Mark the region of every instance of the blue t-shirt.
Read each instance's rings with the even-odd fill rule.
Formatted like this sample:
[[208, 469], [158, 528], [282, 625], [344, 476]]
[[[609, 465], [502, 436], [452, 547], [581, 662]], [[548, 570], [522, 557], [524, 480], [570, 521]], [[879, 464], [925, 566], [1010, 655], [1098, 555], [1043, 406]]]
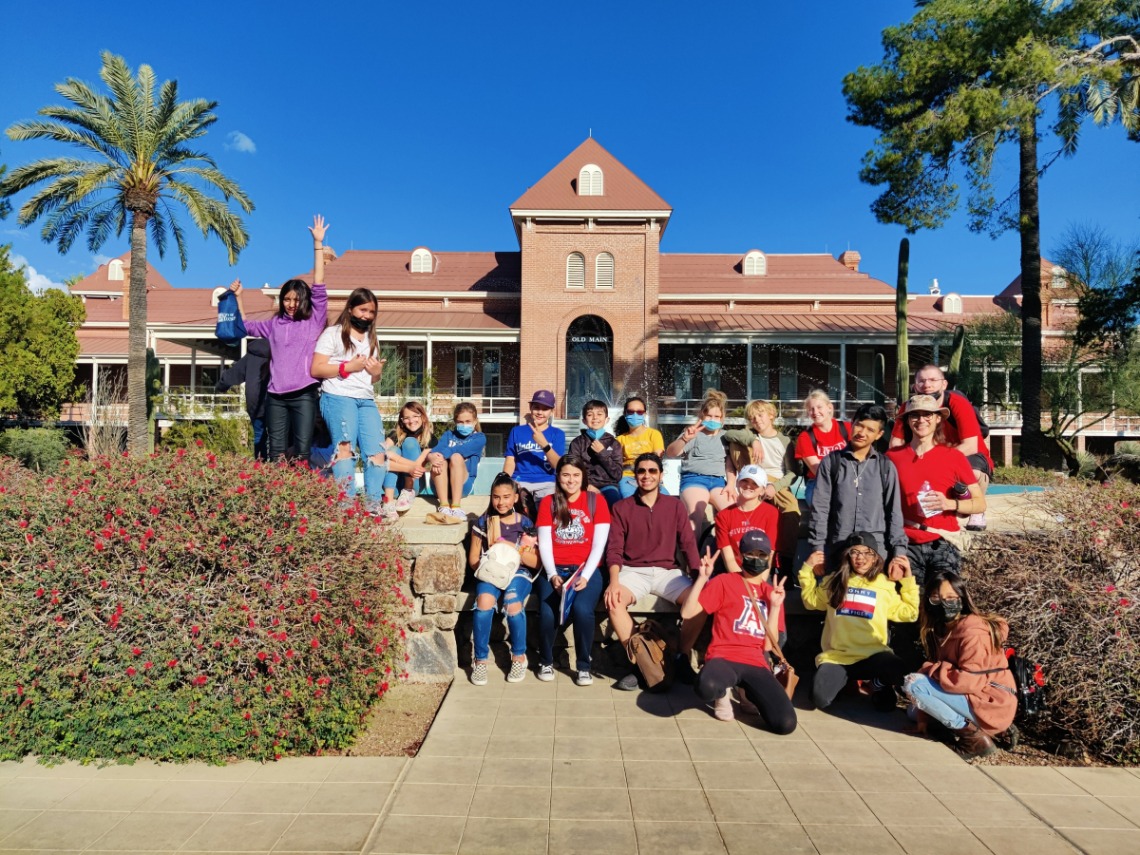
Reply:
[[486, 435], [478, 431], [474, 432], [466, 438], [461, 437], [452, 430], [447, 430], [438, 439], [433, 450], [443, 455], [446, 460], [456, 453], [462, 455], [465, 459], [469, 478], [476, 478], [480, 458], [483, 454], [486, 446]]
[[[514, 479], [521, 483], [541, 483], [554, 481], [554, 469], [547, 461], [546, 455], [534, 440], [532, 427], [526, 423], [515, 427], [510, 431], [506, 446], [505, 457], [514, 457], [516, 461]], [[565, 454], [565, 434], [561, 429], [548, 424], [543, 432], [548, 442], [559, 457]]]

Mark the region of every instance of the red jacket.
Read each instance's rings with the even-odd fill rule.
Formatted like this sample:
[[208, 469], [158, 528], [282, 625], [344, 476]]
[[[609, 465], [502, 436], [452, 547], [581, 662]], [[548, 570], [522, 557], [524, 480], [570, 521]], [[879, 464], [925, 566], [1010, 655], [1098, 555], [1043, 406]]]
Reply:
[[[1014, 682], [1001, 644], [995, 651], [988, 623], [980, 616], [971, 614], [961, 618], [952, 625], [948, 634], [939, 644], [938, 661], [925, 663], [920, 671], [936, 682], [945, 692], [966, 695], [979, 727], [990, 734], [1002, 733], [1013, 721], [1017, 706]], [[1008, 635], [1008, 625], [1001, 620], [1000, 637], [1003, 644]], [[987, 674], [975, 673], [993, 670]]]

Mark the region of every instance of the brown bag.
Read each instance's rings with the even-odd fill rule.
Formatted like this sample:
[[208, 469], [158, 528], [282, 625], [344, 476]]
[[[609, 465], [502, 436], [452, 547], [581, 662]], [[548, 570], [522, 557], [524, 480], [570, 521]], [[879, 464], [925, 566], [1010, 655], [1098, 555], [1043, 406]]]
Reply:
[[[784, 655], [777, 641], [766, 631], [765, 635], [766, 643], [766, 649], [771, 651], [776, 661], [772, 669], [773, 674], [784, 689], [789, 699], [793, 697], [795, 689], [799, 681], [798, 675]], [[746, 591], [750, 599], [759, 623], [764, 627], [764, 618], [757, 599], [749, 584], [745, 583]]]
[[671, 688], [674, 678], [674, 652], [672, 643], [658, 623], [651, 619], [646, 619], [636, 626], [626, 645], [626, 651], [630, 662], [637, 666], [650, 692], [665, 692]]

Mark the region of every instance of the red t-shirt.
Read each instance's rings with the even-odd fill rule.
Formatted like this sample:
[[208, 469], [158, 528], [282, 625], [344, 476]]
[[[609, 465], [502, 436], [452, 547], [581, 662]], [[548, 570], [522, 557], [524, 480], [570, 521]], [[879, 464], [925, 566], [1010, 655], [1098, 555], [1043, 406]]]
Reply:
[[[750, 512], [741, 511], [738, 506], [732, 506], [717, 513], [715, 519], [717, 548], [722, 550], [731, 548], [739, 567], [743, 561], [739, 547], [741, 539], [746, 532], [755, 529], [763, 530], [768, 536], [774, 552], [779, 553], [777, 536], [778, 532], [779, 511], [769, 502], [761, 502], [757, 508]], [[782, 609], [778, 624], [781, 631], [786, 631], [785, 613]]]
[[[974, 483], [975, 477], [966, 457], [960, 452], [943, 444], [935, 447], [919, 458], [910, 446], [890, 450], [887, 455], [898, 471], [903, 516], [904, 521], [921, 522], [931, 527], [951, 531], [958, 531], [960, 527], [957, 516], [953, 511], [945, 512], [926, 518], [918, 502], [918, 494], [924, 481], [929, 481], [932, 491], [948, 496], [951, 487], [958, 481], [968, 485]], [[908, 538], [913, 543], [932, 542], [938, 538], [937, 534], [908, 526], [904, 527]]]
[[553, 551], [556, 564], [578, 566], [587, 560], [592, 548], [595, 526], [599, 524], [610, 524], [611, 520], [607, 502], [600, 494], [595, 494], [595, 505], [593, 519], [589, 512], [589, 501], [587, 492], [583, 490], [576, 501], [570, 504], [571, 521], [569, 525], [562, 527], [555, 526], [552, 512], [553, 496], [548, 496], [542, 499], [538, 512], [536, 525], [540, 528], [547, 527], [552, 529]]
[[709, 579], [699, 596], [699, 602], [704, 611], [713, 616], [712, 637], [706, 655], [707, 660], [721, 658], [738, 663], [769, 668], [764, 654], [766, 631], [764, 622], [768, 614], [768, 599], [773, 588], [766, 582], [752, 588], [762, 614], [762, 619], [757, 618], [756, 610], [745, 588], [746, 584], [739, 574], [725, 573]]
[[[809, 457], [816, 456], [822, 459], [832, 452], [842, 450], [847, 446], [847, 440], [843, 439], [844, 434], [840, 430], [840, 420], [833, 419], [831, 430], [825, 433], [821, 432], [813, 424], [799, 434], [796, 441], [795, 458], [799, 460]], [[818, 445], [818, 449], [813, 446], [809, 432], [815, 435]], [[846, 435], [850, 437], [851, 425], [847, 422], [843, 422], [846, 429]], [[815, 475], [808, 475], [809, 480]]]
[[[981, 433], [981, 428], [972, 406], [964, 395], [951, 393], [947, 390], [944, 394], [944, 404], [950, 411], [950, 417], [942, 420], [943, 435], [948, 445], [957, 446], [963, 441], [973, 437], [977, 438], [978, 452], [984, 456], [992, 469], [993, 463], [988, 446]], [[903, 430], [905, 403], [900, 408], [892, 430], [892, 438], [905, 439]]]

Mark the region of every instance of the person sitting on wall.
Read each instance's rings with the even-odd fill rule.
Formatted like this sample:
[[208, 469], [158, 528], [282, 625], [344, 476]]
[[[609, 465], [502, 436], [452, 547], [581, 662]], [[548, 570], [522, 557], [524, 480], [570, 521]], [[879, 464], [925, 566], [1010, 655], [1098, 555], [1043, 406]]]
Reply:
[[682, 459], [680, 485], [681, 497], [689, 511], [690, 519], [699, 539], [708, 525], [707, 509], [711, 503], [714, 513], [731, 505], [735, 500], [735, 471], [728, 460], [723, 437], [723, 423], [727, 397], [719, 390], [708, 390], [700, 408], [700, 421], [689, 426], [665, 450], [666, 457]]
[[[661, 457], [664, 453], [665, 446], [661, 432], [647, 425], [647, 405], [643, 398], [635, 396], [627, 399], [623, 411], [623, 416], [619, 421], [616, 438], [623, 450], [623, 473], [618, 485], [622, 498], [628, 498], [636, 492], [637, 486], [634, 470], [634, 462], [642, 454], [651, 452]], [[666, 491], [658, 490], [664, 495]]]
[[[943, 419], [942, 428], [946, 444], [965, 455], [973, 471], [973, 482], [977, 484], [978, 492], [971, 492], [971, 497], [978, 498], [984, 495], [993, 474], [993, 462], [976, 413], [968, 399], [962, 394], [954, 394], [948, 390], [948, 382], [941, 368], [929, 363], [916, 372], [913, 389], [916, 394], [932, 396], [939, 406], [948, 409], [948, 415]], [[890, 444], [891, 448], [903, 447], [908, 441], [904, 435], [906, 404], [900, 409], [893, 428]], [[984, 531], [986, 526], [984, 511], [969, 514], [966, 528], [971, 531]]]
[[812, 551], [806, 562], [812, 566], [829, 572], [837, 568], [846, 549], [848, 538], [857, 531], [869, 533], [874, 540], [874, 548], [881, 558], [890, 562], [889, 572], [895, 576], [895, 568], [910, 570], [907, 552], [908, 541], [903, 525], [898, 475], [892, 463], [872, 446], [883, 434], [887, 417], [883, 406], [865, 403], [855, 414], [849, 445], [824, 457], [817, 471], [809, 528], [809, 543]]
[[608, 419], [608, 408], [601, 400], [590, 400], [583, 406], [582, 417], [585, 427], [569, 445], [569, 454], [587, 461], [590, 491], [600, 493], [611, 507], [622, 498], [618, 485], [623, 471], [622, 446], [613, 435], [606, 430]]
[[745, 418], [749, 421], [750, 427], [725, 432], [725, 437], [734, 466], [739, 473], [748, 464], [760, 466], [765, 474], [767, 483], [761, 483], [760, 499], [775, 506], [779, 513], [778, 535], [771, 539], [778, 552], [776, 566], [790, 568], [799, 535], [801, 512], [799, 502], [789, 487], [795, 477], [795, 464], [794, 447], [789, 438], [774, 427], [778, 412], [774, 404], [765, 400], [755, 400], [748, 403], [745, 409]]
[[[683, 553], [692, 573], [700, 564], [695, 538], [684, 504], [678, 498], [661, 495], [659, 489], [662, 473], [661, 459], [649, 451], [636, 458], [634, 469], [638, 482], [637, 492], [613, 506], [607, 553], [609, 580], [604, 596], [612, 627], [624, 648], [635, 629], [628, 608], [651, 594], [682, 606], [692, 591], [692, 580], [677, 566], [676, 555], [678, 549]], [[677, 673], [683, 679], [693, 676], [688, 656], [705, 621], [703, 614], [682, 623], [680, 649], [677, 655]], [[614, 688], [627, 691], [637, 690], [638, 674], [632, 673], [620, 679]]]
[[834, 418], [834, 407], [826, 392], [821, 389], [815, 389], [804, 399], [804, 415], [812, 423], [797, 436], [794, 457], [801, 462], [806, 483], [805, 500], [810, 510], [813, 503], [813, 495], [820, 463], [829, 453], [844, 449], [850, 441], [851, 424]]
[[[523, 424], [512, 428], [507, 439], [503, 472], [512, 476], [525, 495], [529, 495], [535, 504], [555, 492], [555, 468], [560, 458], [566, 451], [565, 433], [550, 422], [555, 404], [555, 396], [550, 390], [539, 390], [534, 393], [529, 404], [529, 412]], [[537, 509], [528, 508], [531, 514], [537, 514]]]

